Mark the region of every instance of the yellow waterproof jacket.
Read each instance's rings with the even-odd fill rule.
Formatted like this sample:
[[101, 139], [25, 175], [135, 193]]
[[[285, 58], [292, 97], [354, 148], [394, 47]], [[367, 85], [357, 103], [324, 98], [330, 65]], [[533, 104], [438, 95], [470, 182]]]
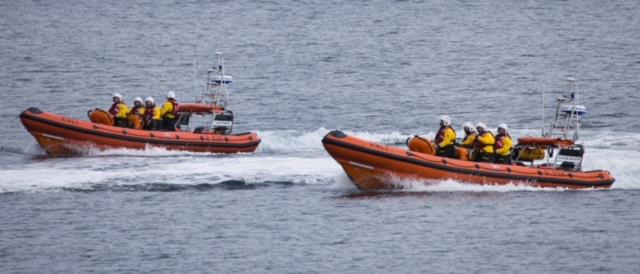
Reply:
[[511, 154], [512, 146], [512, 141], [509, 135], [498, 135], [496, 139], [495, 146], [495, 151], [496, 155], [503, 156], [507, 156]]
[[491, 154], [495, 152], [493, 147], [495, 143], [495, 139], [494, 135], [490, 132], [489, 131], [485, 131], [482, 135], [477, 136], [476, 141], [476, 148], [477, 148], [483, 151], [483, 152]]
[[112, 106], [109, 111], [115, 118], [127, 118], [127, 116], [129, 112], [129, 107], [123, 102], [119, 102]]
[[148, 119], [157, 120], [161, 120], [161, 110], [159, 107], [155, 106], [151, 109], [147, 109], [149, 108], [145, 107], [145, 112], [144, 110], [145, 115], [144, 116], [146, 121], [150, 120]]
[[472, 132], [471, 134], [465, 136], [464, 140], [460, 143], [460, 146], [463, 147], [469, 148], [473, 147], [474, 144], [478, 134], [476, 132]]
[[456, 132], [450, 127], [443, 127], [437, 132], [435, 140], [438, 148], [441, 148], [456, 144], [455, 143], [456, 137]]
[[163, 119], [175, 119], [175, 102], [167, 101], [163, 104], [161, 111], [161, 114], [160, 114]]
[[143, 116], [145, 112], [145, 107], [143, 106], [141, 106], [137, 108], [135, 106], [131, 108], [129, 114], [132, 115], [138, 115]]

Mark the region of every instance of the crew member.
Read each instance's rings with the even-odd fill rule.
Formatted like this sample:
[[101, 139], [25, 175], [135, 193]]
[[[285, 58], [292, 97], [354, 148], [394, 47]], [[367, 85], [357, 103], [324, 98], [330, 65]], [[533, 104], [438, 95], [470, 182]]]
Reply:
[[436, 149], [436, 155], [446, 157], [455, 158], [455, 146], [456, 134], [455, 130], [451, 126], [451, 119], [448, 115], [444, 115], [440, 117], [440, 127], [435, 137]]
[[495, 138], [495, 143], [494, 147], [495, 151], [495, 163], [510, 164], [512, 163], [511, 155], [512, 149], [512, 140], [508, 132], [508, 128], [506, 124], [503, 123], [498, 126], [498, 133]]
[[476, 161], [493, 162], [494, 154], [494, 150], [493, 148], [495, 141], [494, 135], [487, 128], [486, 124], [482, 122], [479, 122], [476, 127], [478, 135], [474, 144], [474, 152], [473, 159]]
[[127, 126], [127, 115], [129, 111], [129, 110], [128, 106], [124, 103], [122, 99], [122, 95], [117, 92], [113, 94], [113, 103], [110, 108], [108, 112], [115, 117], [115, 126], [123, 127]]
[[173, 91], [169, 91], [166, 97], [167, 101], [163, 105], [161, 111], [161, 117], [163, 121], [163, 129], [169, 131], [175, 131], [175, 124], [177, 116], [177, 110], [178, 104], [176, 100], [175, 94]]
[[134, 100], [134, 104], [133, 106], [130, 110], [127, 118], [128, 122], [128, 126], [131, 128], [137, 129], [141, 129], [143, 124], [143, 120], [145, 109], [143, 103], [143, 101], [141, 97], [136, 97]]
[[464, 128], [465, 135], [462, 141], [459, 145], [461, 147], [468, 148], [472, 148], [475, 142], [477, 135], [478, 135], [472, 123], [470, 122], [465, 122], [463, 125], [463, 130]]
[[156, 106], [153, 98], [148, 96], [145, 100], [145, 104], [144, 123], [144, 129], [155, 130], [160, 130], [161, 128], [162, 122], [160, 114], [160, 108]]

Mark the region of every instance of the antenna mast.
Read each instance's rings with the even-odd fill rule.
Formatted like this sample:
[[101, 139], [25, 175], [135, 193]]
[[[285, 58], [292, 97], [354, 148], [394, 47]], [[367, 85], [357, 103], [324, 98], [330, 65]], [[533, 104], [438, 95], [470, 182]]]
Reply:
[[203, 102], [207, 104], [218, 106], [224, 108], [227, 106], [229, 97], [229, 92], [226, 85], [232, 83], [232, 77], [229, 75], [225, 75], [224, 68], [222, 52], [216, 52], [217, 59], [218, 65], [210, 68], [207, 74], [207, 86], [203, 95]]
[[564, 95], [557, 99], [558, 104], [554, 121], [550, 126], [549, 135], [552, 137], [557, 137], [565, 139], [570, 139], [574, 141], [579, 140], [580, 120], [580, 116], [586, 114], [586, 107], [578, 104], [578, 86], [575, 78], [570, 77], [566, 79], [569, 92], [569, 96]]

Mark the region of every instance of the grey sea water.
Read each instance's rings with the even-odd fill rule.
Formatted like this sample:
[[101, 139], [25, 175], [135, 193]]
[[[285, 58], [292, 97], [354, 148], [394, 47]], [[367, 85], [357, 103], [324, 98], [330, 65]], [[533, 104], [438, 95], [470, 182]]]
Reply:
[[[595, 272], [636, 273], [640, 271], [640, 136], [640, 22], [638, 1], [40, 1], [0, 1], [0, 212], [0, 273], [72, 272], [266, 272], [435, 273], [466, 272], [537, 273]], [[540, 133], [544, 89], [549, 118], [554, 98], [562, 94], [565, 77], [578, 78], [581, 102], [588, 107], [582, 138], [587, 150], [584, 169], [609, 169], [618, 180], [610, 191], [539, 190], [520, 186], [487, 187], [446, 180], [425, 185], [417, 181], [402, 192], [360, 193], [323, 149], [320, 140], [325, 133], [336, 128], [378, 142], [400, 146], [410, 134], [433, 134], [440, 114], [450, 114], [458, 127], [464, 120], [487, 122], [491, 128], [506, 121], [516, 136]], [[264, 140], [256, 153], [230, 156], [163, 151], [159, 149], [91, 151], [80, 157], [48, 158], [18, 121], [19, 112], [32, 106], [84, 120], [87, 109], [109, 106], [112, 92], [121, 92], [129, 103], [135, 96], [153, 96], [159, 99], [172, 88], [182, 102], [191, 101], [202, 92], [206, 69], [213, 64], [216, 50], [224, 52], [227, 71], [234, 76], [230, 106], [236, 113], [236, 131], [257, 131]]]

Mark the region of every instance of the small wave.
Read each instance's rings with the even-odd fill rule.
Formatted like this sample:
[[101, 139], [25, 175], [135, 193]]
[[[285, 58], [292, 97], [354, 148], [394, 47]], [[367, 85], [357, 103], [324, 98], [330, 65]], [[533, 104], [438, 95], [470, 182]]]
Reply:
[[401, 187], [400, 191], [411, 192], [490, 192], [503, 192], [526, 191], [561, 191], [568, 190], [565, 188], [542, 188], [520, 183], [511, 183], [503, 185], [484, 185], [468, 183], [454, 180], [412, 180], [406, 179], [394, 178], [390, 181], [395, 185]]
[[302, 132], [293, 130], [273, 131], [259, 131], [258, 134], [262, 140], [257, 152], [269, 153], [288, 152], [302, 152], [317, 151], [322, 149], [321, 140], [328, 130], [321, 128], [311, 132]]
[[597, 134], [590, 132], [583, 135], [580, 140], [585, 146], [587, 150], [590, 148], [598, 147], [599, 148], [615, 148], [616, 150], [621, 149], [636, 151], [636, 152], [640, 151], [640, 134], [635, 133], [631, 133], [617, 132], [614, 134], [607, 130]]
[[35, 143], [32, 145], [22, 147], [4, 146], [0, 146], [0, 152], [4, 152], [8, 153], [24, 155], [35, 156], [41, 156], [46, 155], [46, 152], [39, 146]]
[[249, 183], [243, 180], [227, 180], [216, 183], [179, 184], [165, 183], [122, 184], [90, 184], [83, 187], [64, 187], [59, 189], [64, 191], [79, 192], [99, 192], [103, 191], [122, 192], [167, 192], [190, 191], [230, 190], [247, 190], [272, 186], [286, 187], [295, 185], [295, 183], [290, 181], [269, 181]]
[[[144, 150], [121, 148], [101, 149], [94, 147], [90, 147], [82, 149], [81, 156], [108, 157], [112, 156], [135, 157], [148, 157], [152, 158], [163, 157], [177, 157], [181, 156], [200, 157], [218, 157], [228, 155], [228, 154], [202, 152], [195, 152], [175, 150], [169, 150], [165, 148], [153, 146], [147, 146]], [[241, 153], [233, 155], [243, 155]]]
[[640, 172], [640, 155], [637, 151], [615, 150], [604, 148], [587, 149], [587, 153], [584, 160], [583, 167], [584, 170], [609, 170], [616, 180], [612, 186], [613, 189], [640, 189], [640, 181], [637, 176]]
[[170, 189], [183, 187], [189, 189], [206, 187], [210, 184], [222, 184], [221, 187], [232, 188], [234, 182], [244, 182], [250, 187], [251, 185], [287, 183], [298, 184], [332, 184], [341, 173], [339, 165], [329, 157], [274, 157], [246, 156], [242, 156], [193, 158], [193, 156], [173, 158], [168, 162], [167, 157], [138, 159], [138, 156], [130, 157], [57, 158], [50, 161], [40, 161], [0, 171], [0, 192], [33, 191], [46, 191], [64, 189], [100, 189], [105, 186], [117, 189], [125, 189], [132, 188], [142, 190], [148, 187], [140, 182], [150, 183], [153, 189], [161, 189], [165, 187]]
[[[291, 152], [301, 152], [324, 151], [321, 140], [330, 130], [324, 128], [320, 128], [310, 132], [302, 132], [294, 130], [272, 131], [262, 131], [257, 133], [262, 137], [262, 142], [258, 150], [260, 152], [270, 153]], [[397, 131], [386, 133], [379, 133], [351, 131], [346, 130], [345, 133], [372, 141], [390, 145], [404, 144], [405, 140], [411, 135], [401, 133]]]

